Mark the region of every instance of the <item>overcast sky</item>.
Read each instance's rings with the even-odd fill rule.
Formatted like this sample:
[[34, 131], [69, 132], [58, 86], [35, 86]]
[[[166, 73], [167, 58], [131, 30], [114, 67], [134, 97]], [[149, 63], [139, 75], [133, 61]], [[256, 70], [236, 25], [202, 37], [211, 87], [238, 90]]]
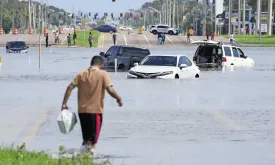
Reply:
[[146, 2], [150, 2], [153, 0], [116, 0], [116, 2], [112, 2], [112, 0], [48, 0], [49, 4], [57, 7], [62, 8], [69, 12], [73, 12], [73, 4], [76, 12], [80, 10], [84, 12], [90, 12], [97, 13], [95, 12], [103, 13], [101, 12], [118, 13], [123, 12], [128, 10], [131, 8], [137, 9], [141, 7], [141, 5], [145, 3]]

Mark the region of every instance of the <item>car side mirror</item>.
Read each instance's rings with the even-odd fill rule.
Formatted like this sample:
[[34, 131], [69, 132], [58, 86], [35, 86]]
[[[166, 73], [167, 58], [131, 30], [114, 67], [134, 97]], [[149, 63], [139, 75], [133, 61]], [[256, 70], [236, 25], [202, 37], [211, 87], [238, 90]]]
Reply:
[[185, 64], [180, 64], [180, 69], [185, 68], [188, 66]]
[[137, 63], [132, 64], [134, 65], [134, 67], [138, 66], [140, 64]]
[[104, 52], [100, 52], [99, 54], [100, 56], [104, 56], [106, 54]]
[[110, 54], [105, 54], [104, 56], [105, 58], [109, 58], [110, 56]]
[[30, 46], [26, 46], [27, 50], [29, 47]]

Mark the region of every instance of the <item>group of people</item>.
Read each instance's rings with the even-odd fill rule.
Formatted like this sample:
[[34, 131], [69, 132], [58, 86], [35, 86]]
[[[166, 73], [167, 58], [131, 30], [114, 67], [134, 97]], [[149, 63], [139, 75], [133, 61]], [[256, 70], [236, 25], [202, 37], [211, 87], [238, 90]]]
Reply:
[[157, 44], [160, 45], [164, 45], [165, 41], [165, 34], [163, 33], [158, 33]]
[[[67, 40], [68, 46], [71, 46], [71, 34], [69, 33], [67, 37]], [[74, 32], [73, 37], [73, 42], [74, 42], [73, 44], [75, 47], [76, 43], [77, 36], [76, 32]]]

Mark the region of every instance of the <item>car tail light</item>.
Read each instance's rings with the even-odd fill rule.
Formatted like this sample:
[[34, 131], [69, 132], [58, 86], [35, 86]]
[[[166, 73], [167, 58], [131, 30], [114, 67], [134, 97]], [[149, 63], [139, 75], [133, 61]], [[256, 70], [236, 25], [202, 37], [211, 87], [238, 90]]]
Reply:
[[226, 57], [222, 57], [222, 62], [226, 62], [227, 61]]

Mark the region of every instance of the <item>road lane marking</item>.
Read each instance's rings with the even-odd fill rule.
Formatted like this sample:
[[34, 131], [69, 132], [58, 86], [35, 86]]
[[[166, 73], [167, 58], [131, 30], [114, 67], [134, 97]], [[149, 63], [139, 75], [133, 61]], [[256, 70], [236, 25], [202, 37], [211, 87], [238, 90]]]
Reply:
[[151, 49], [151, 46], [148, 40], [148, 39], [144, 33], [143, 35], [149, 46]]
[[43, 112], [43, 114], [39, 119], [38, 121], [37, 119], [37, 123], [34, 123], [36, 124], [32, 126], [23, 137], [21, 141], [21, 143], [27, 143], [33, 140], [39, 131], [41, 127], [47, 120], [48, 114], [47, 112]]
[[172, 40], [167, 36], [167, 39], [173, 44]]
[[127, 42], [126, 36], [123, 34], [122, 34], [124, 38], [125, 44], [126, 45], [128, 45]]

